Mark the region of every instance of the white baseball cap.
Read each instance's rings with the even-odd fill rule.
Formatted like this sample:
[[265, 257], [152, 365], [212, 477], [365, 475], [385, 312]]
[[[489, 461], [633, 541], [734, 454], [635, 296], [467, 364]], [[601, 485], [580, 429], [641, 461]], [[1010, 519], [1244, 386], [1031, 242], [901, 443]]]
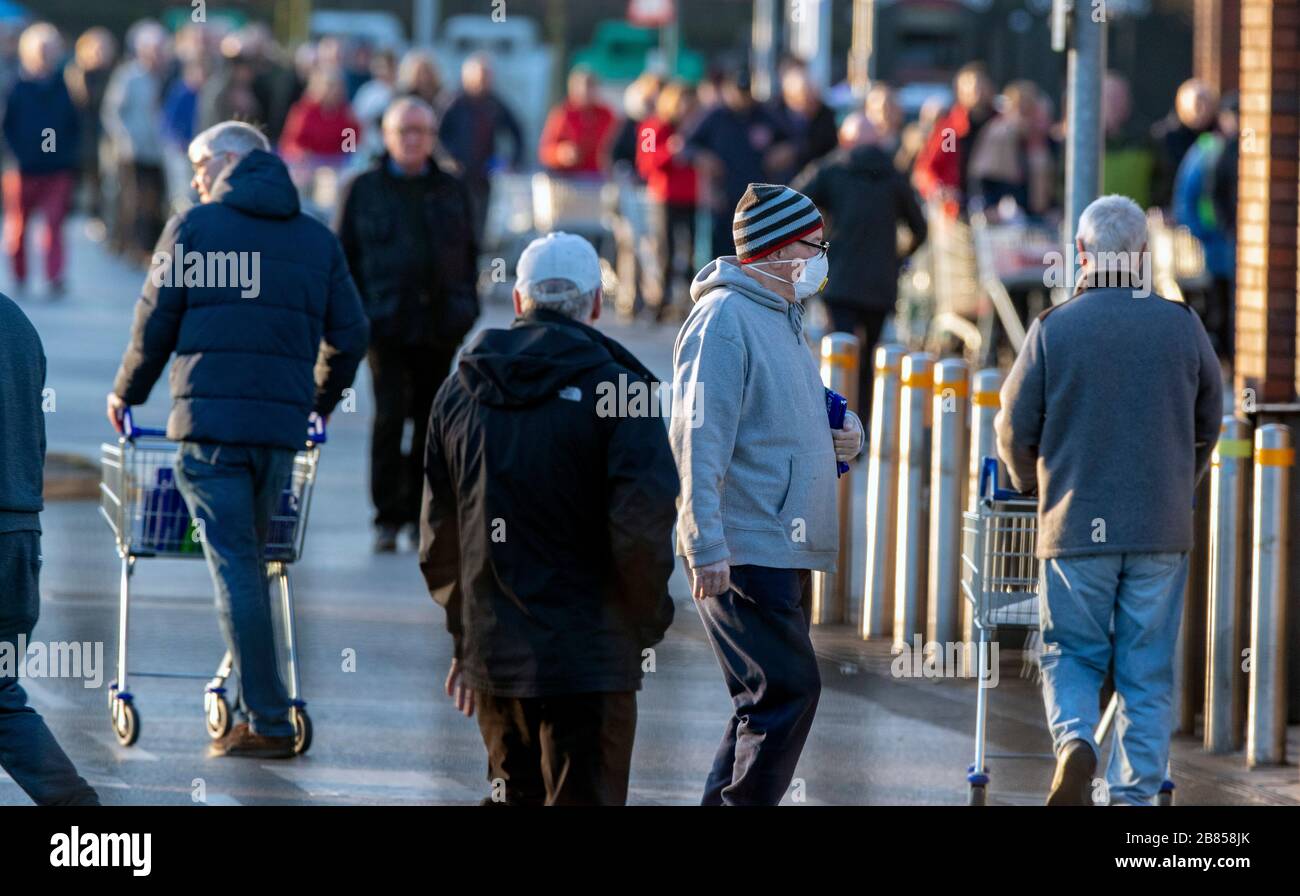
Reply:
[[561, 231], [556, 231], [532, 241], [524, 250], [516, 266], [517, 285], [521, 293], [528, 295], [527, 284], [555, 279], [567, 280], [580, 292], [591, 292], [602, 285], [600, 261], [595, 250], [587, 240], [577, 235]]

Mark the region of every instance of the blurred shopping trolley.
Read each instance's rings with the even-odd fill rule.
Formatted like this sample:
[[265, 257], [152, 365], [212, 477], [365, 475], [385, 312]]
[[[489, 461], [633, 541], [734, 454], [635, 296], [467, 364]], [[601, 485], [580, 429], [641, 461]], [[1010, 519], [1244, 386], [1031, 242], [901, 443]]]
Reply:
[[[175, 481], [176, 444], [166, 440], [165, 430], [137, 427], [128, 409], [123, 418], [123, 434], [116, 443], [101, 444], [101, 513], [112, 530], [121, 562], [117, 674], [109, 689], [110, 721], [118, 741], [126, 747], [135, 744], [140, 734], [140, 717], [129, 686], [128, 643], [131, 577], [138, 558], [157, 557], [203, 559], [201, 522], [192, 519]], [[288, 566], [301, 556], [319, 456], [319, 446], [327, 440], [323, 422], [313, 414], [303, 450], [296, 454], [290, 477], [269, 520], [265, 557], [268, 577], [278, 584], [282, 648], [291, 705], [295, 753], [306, 753], [312, 741], [312, 725], [301, 696], [293, 600]], [[204, 690], [204, 709], [207, 732], [215, 741], [229, 732], [233, 723], [225, 685], [232, 671], [232, 657], [228, 650]], [[130, 672], [138, 677], [209, 679], [200, 673]]]
[[[973, 622], [978, 632], [978, 650], [975, 758], [967, 773], [969, 805], [985, 805], [989, 776], [986, 760], [990, 758], [1015, 759], [1055, 759], [1052, 754], [1017, 753], [995, 754], [986, 752], [988, 692], [999, 677], [992, 675], [990, 646], [999, 628], [1012, 627], [1031, 630], [1036, 635], [1040, 626], [1039, 603], [1040, 571], [1037, 556], [1037, 498], [1002, 488], [998, 486], [998, 459], [985, 456], [981, 464], [975, 508], [963, 513], [962, 562], [962, 591], [971, 605]], [[1100, 748], [1109, 733], [1119, 702], [1113, 693], [1093, 735]], [[1158, 796], [1161, 805], [1171, 805], [1174, 786], [1167, 771]]]

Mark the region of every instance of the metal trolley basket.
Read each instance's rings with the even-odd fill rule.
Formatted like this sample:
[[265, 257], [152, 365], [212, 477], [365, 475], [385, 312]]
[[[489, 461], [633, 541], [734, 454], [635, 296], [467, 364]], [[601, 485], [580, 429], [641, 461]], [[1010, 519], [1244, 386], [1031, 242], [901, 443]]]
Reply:
[[[975, 756], [967, 775], [969, 805], [984, 805], [989, 778], [987, 758], [1056, 758], [1051, 754], [994, 754], [986, 752], [990, 646], [999, 627], [1016, 627], [1039, 630], [1039, 562], [1036, 556], [1037, 532], [1037, 499], [997, 486], [998, 464], [996, 458], [984, 457], [981, 462], [977, 501], [973, 509], [963, 513], [962, 540], [962, 592], [972, 607], [972, 621], [978, 632], [978, 651]], [[1099, 747], [1105, 741], [1118, 706], [1118, 697], [1113, 693], [1093, 735]], [[1158, 796], [1161, 805], [1172, 805], [1174, 785], [1167, 771]]]
[[[192, 519], [174, 479], [177, 444], [167, 441], [164, 430], [136, 427], [128, 409], [123, 420], [124, 435], [115, 443], [101, 444], [100, 512], [113, 532], [121, 565], [120, 578], [117, 677], [109, 686], [110, 724], [120, 744], [130, 747], [138, 741], [141, 725], [128, 676], [208, 680], [206, 674], [128, 671], [128, 643], [131, 578], [138, 558], [153, 557], [203, 559], [201, 523]], [[304, 449], [296, 454], [291, 474], [270, 518], [265, 556], [268, 576], [278, 585], [282, 635], [296, 754], [306, 753], [312, 742], [312, 724], [301, 696], [293, 597], [288, 567], [301, 556], [321, 446], [326, 440], [325, 425], [314, 416]], [[204, 710], [207, 732], [215, 741], [229, 732], [233, 723], [225, 685], [232, 671], [232, 656], [228, 650], [204, 690]]]

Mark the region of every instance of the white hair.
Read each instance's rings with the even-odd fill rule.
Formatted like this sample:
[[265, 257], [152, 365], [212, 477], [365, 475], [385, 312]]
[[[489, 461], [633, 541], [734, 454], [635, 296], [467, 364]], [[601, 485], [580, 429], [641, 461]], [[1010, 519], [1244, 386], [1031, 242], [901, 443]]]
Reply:
[[47, 60], [47, 55], [56, 56], [63, 51], [63, 41], [58, 29], [48, 22], [38, 22], [26, 28], [19, 37], [18, 52], [23, 68], [28, 72], [33, 74], [41, 70], [48, 62], [56, 62], [56, 60]]
[[1085, 251], [1096, 255], [1140, 252], [1147, 241], [1146, 217], [1141, 208], [1130, 198], [1115, 193], [1096, 199], [1084, 209], [1080, 217], [1076, 234]]
[[381, 129], [388, 130], [396, 127], [402, 115], [412, 109], [416, 109], [428, 116], [429, 120], [436, 124], [436, 114], [432, 106], [417, 96], [402, 96], [390, 103], [383, 113], [381, 121]]
[[584, 323], [591, 315], [600, 290], [599, 286], [591, 291], [580, 291], [571, 280], [559, 278], [554, 278], [537, 281], [521, 283], [519, 287], [521, 312], [527, 313], [536, 307], [544, 308]]
[[229, 120], [212, 126], [195, 136], [188, 147], [188, 156], [192, 163], [209, 156], [214, 156], [228, 153], [240, 158], [255, 150], [271, 151], [270, 143], [262, 132], [253, 126], [244, 122]]

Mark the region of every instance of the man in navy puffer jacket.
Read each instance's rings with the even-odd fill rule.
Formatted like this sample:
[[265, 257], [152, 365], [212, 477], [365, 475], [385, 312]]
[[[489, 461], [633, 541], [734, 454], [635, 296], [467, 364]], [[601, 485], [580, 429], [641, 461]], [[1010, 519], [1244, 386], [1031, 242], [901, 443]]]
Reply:
[[368, 322], [338, 241], [325, 225], [303, 213], [288, 172], [260, 132], [245, 123], [220, 123], [197, 136], [188, 149], [201, 204], [169, 221], [155, 251], [149, 276], [136, 308], [134, 329], [108, 401], [109, 420], [120, 430], [122, 410], [145, 401], [173, 351], [170, 381], [173, 403], [166, 436], [180, 443], [174, 478], [194, 518], [203, 523], [203, 547], [216, 588], [219, 616], [239, 679], [241, 714], [249, 718], [212, 747], [215, 754], [283, 758], [294, 755], [290, 700], [279, 675], [263, 561], [269, 520], [291, 471], [295, 451], [303, 446], [311, 413], [327, 417], [351, 383], [368, 342]]

